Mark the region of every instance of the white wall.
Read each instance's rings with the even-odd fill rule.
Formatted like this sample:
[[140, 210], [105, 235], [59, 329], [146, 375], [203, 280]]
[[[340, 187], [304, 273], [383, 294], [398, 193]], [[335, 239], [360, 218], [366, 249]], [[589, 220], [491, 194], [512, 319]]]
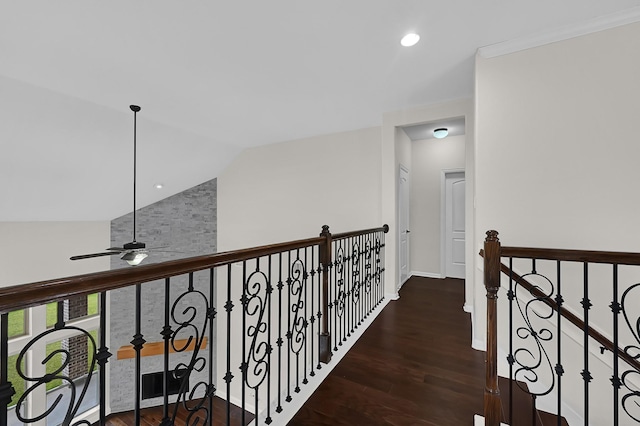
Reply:
[[[640, 200], [635, 193], [635, 184], [640, 181], [638, 130], [638, 112], [640, 108], [640, 55], [640, 23], [626, 26], [491, 59], [478, 57], [476, 66], [477, 170], [476, 193], [477, 204], [476, 253], [480, 249], [487, 229], [498, 229], [503, 244], [514, 245], [627, 251], [640, 251], [640, 222], [638, 218]], [[480, 274], [477, 283], [478, 294], [483, 293]], [[482, 259], [475, 256], [479, 266]]]
[[412, 142], [411, 178], [410, 241], [411, 259], [410, 263], [412, 272], [419, 275], [444, 276], [445, 272], [441, 270], [441, 195], [443, 171], [448, 170], [465, 168], [465, 148], [466, 140], [465, 135], [448, 137], [444, 139], [429, 139]]
[[[638, 114], [640, 110], [640, 23], [625, 26], [494, 58], [478, 57], [476, 65], [477, 174], [476, 178], [477, 230], [474, 251], [479, 251], [487, 229], [498, 229], [502, 244], [510, 245], [640, 252], [640, 223], [638, 216], [640, 205], [635, 185], [640, 181], [638, 130]], [[596, 286], [590, 296], [594, 304], [605, 304], [604, 308], [594, 308], [591, 324], [603, 330], [610, 322], [610, 310], [606, 319], [602, 315], [611, 299], [608, 286]], [[484, 290], [482, 286], [482, 274], [478, 272], [476, 283], [476, 320], [473, 331], [477, 339], [484, 339]], [[579, 300], [566, 299], [568, 307], [580, 311]], [[563, 287], [569, 291], [569, 280], [563, 278]], [[482, 260], [476, 255], [477, 268], [481, 270]]]
[[0, 287], [8, 286], [58, 278], [105, 270], [109, 270], [109, 258], [105, 257], [76, 261], [68, 260], [71, 255], [100, 252], [110, 246], [110, 221], [100, 221], [98, 222], [0, 222]]
[[380, 209], [381, 128], [371, 128], [354, 131], [322, 136], [247, 149], [240, 154], [218, 179], [218, 252], [316, 236], [321, 232], [321, 226], [327, 224], [334, 233], [381, 226], [383, 221]]

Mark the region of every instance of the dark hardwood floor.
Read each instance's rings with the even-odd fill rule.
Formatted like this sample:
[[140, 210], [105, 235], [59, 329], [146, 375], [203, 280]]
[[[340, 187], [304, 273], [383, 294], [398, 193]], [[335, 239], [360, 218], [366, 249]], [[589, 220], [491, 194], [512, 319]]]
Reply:
[[464, 299], [464, 281], [452, 279], [441, 280], [415, 277], [405, 283], [400, 293], [400, 300], [390, 302], [374, 322], [291, 421], [288, 426], [337, 425], [394, 425], [398, 426], [421, 425], [473, 425], [473, 414], [482, 413], [484, 381], [484, 353], [471, 349], [471, 329], [470, 316], [462, 310]]
[[[418, 425], [463, 426], [473, 425], [473, 415], [482, 412], [484, 381], [484, 353], [471, 349], [471, 317], [462, 310], [464, 299], [464, 281], [452, 279], [443, 280], [413, 277], [402, 287], [399, 301], [391, 301], [359, 340], [330, 374], [288, 425], [295, 426], [337, 425], [364, 426], [384, 425], [405, 426]], [[160, 408], [144, 410], [142, 425], [159, 425], [161, 418]], [[107, 424], [113, 426], [134, 425], [132, 413], [113, 415]], [[232, 424], [239, 424], [240, 408], [232, 414]], [[217, 400], [214, 412], [224, 412], [224, 402]], [[216, 416], [214, 425], [223, 425], [226, 419]], [[176, 424], [186, 424], [184, 418], [179, 418]], [[273, 425], [281, 426], [275, 418]]]
[[[228, 424], [238, 425], [242, 425], [242, 410], [234, 405], [230, 405], [230, 422], [227, 422], [226, 408], [226, 401], [216, 397], [214, 400], [212, 426], [224, 426]], [[157, 426], [161, 424], [163, 417], [163, 412], [162, 407], [154, 407], [141, 410], [140, 426]], [[107, 426], [130, 426], [135, 425], [135, 418], [133, 412], [125, 412], [109, 415], [105, 424]], [[188, 423], [186, 410], [180, 409], [176, 418], [175, 425], [195, 424], [193, 419]], [[245, 424], [249, 424], [253, 419], [253, 415], [247, 412], [245, 415]], [[202, 421], [196, 424], [202, 424]]]

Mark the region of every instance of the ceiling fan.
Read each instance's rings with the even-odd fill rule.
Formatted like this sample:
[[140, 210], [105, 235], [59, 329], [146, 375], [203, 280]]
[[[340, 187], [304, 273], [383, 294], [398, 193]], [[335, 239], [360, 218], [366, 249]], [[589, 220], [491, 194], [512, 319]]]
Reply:
[[136, 123], [137, 113], [141, 110], [140, 106], [134, 105], [129, 105], [134, 114], [134, 135], [133, 139], [134, 145], [134, 165], [133, 188], [133, 238], [132, 242], [126, 243], [121, 247], [113, 247], [107, 248], [104, 252], [73, 256], [69, 260], [78, 260], [104, 256], [121, 255], [121, 259], [133, 266], [140, 264], [148, 255], [145, 243], [136, 241], [136, 132], [137, 134]]

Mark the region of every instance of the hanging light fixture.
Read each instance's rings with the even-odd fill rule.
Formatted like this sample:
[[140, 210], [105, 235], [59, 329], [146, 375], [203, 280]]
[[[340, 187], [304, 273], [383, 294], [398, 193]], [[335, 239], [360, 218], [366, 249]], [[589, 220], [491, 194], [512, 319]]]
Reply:
[[134, 266], [136, 266], [140, 264], [148, 255], [146, 251], [129, 251], [124, 254], [121, 258], [121, 259], [126, 261], [129, 265]]
[[438, 128], [433, 131], [433, 136], [438, 139], [442, 139], [448, 136], [448, 129], [446, 128]]

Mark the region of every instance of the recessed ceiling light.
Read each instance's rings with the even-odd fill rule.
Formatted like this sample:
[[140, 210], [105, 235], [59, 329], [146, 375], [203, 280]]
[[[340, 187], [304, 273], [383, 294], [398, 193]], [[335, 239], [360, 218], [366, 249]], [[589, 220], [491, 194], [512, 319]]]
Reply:
[[440, 139], [444, 138], [448, 136], [448, 129], [446, 128], [438, 128], [433, 131], [433, 133], [434, 137]]
[[153, 186], [157, 189], [161, 189], [165, 186], [161, 183], [158, 183]]
[[409, 47], [414, 46], [420, 40], [420, 36], [417, 34], [413, 33], [409, 33], [402, 38], [400, 42], [402, 46]]

